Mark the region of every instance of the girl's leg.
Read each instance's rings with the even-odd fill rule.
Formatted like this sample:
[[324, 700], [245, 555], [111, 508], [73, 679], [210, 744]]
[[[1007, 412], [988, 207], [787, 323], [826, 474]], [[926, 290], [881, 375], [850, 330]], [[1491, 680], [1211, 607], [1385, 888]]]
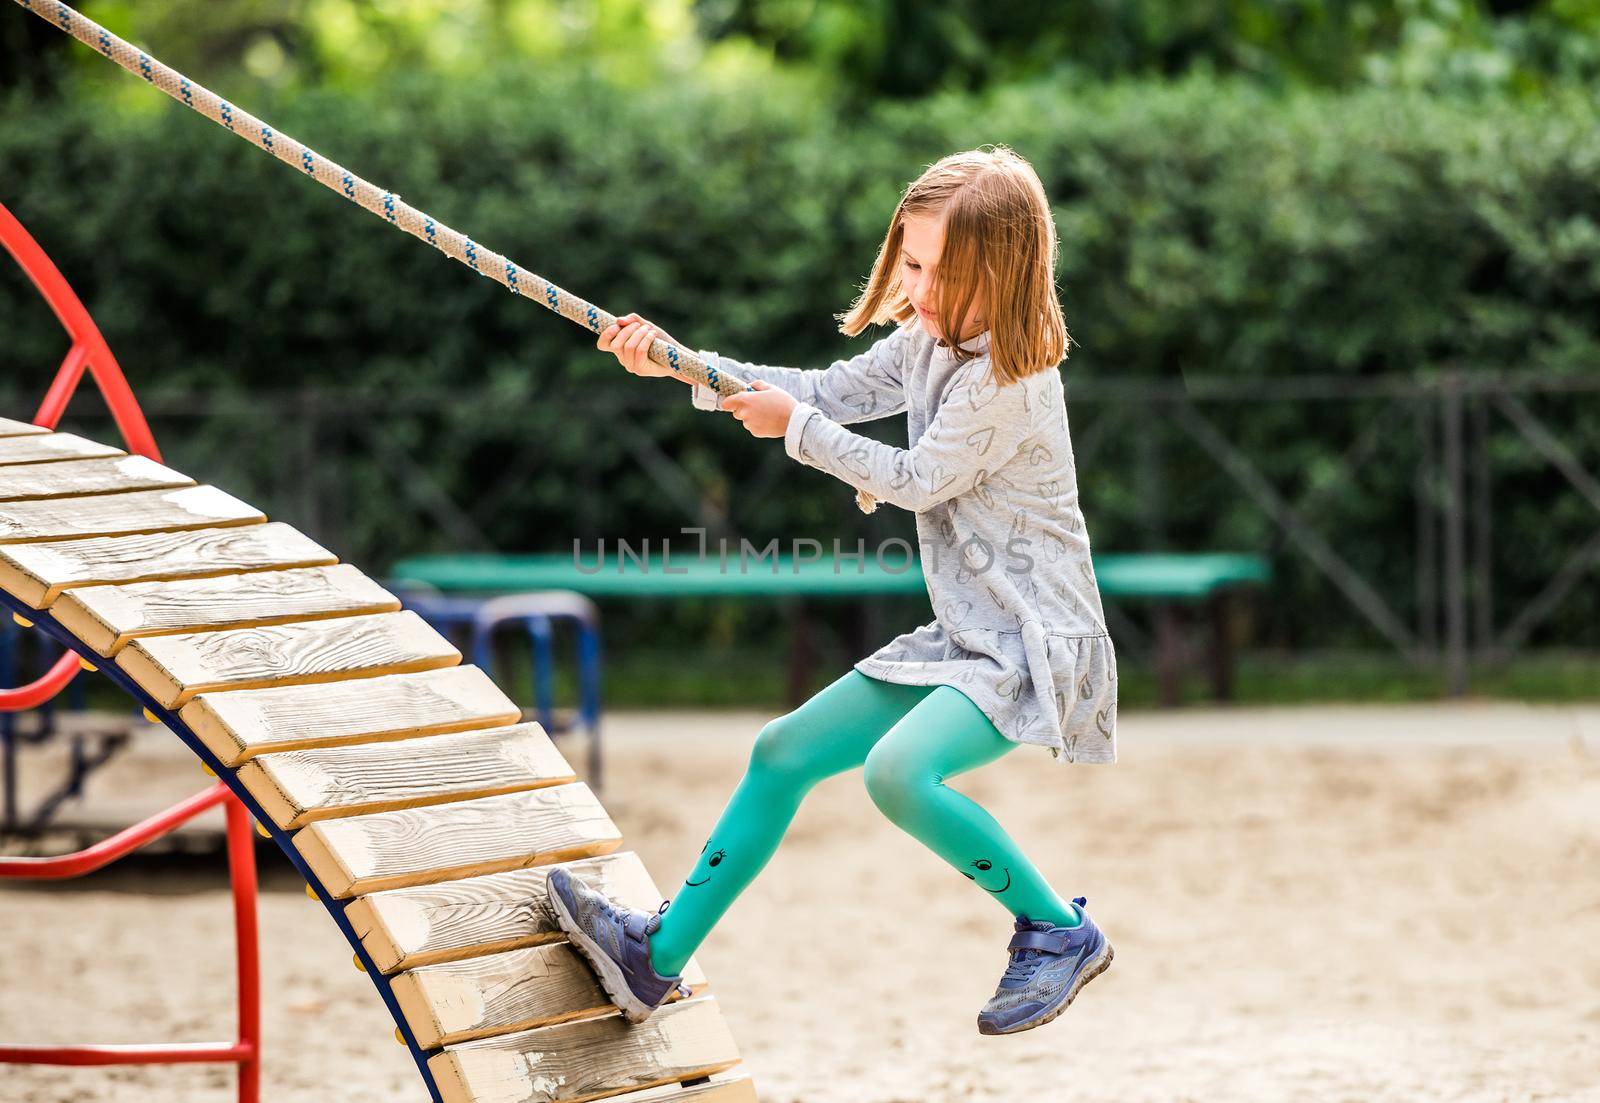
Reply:
[[863, 779], [873, 800], [885, 815], [986, 891], [1012, 914], [1072, 927], [1081, 922], [1076, 906], [1060, 897], [995, 819], [972, 799], [944, 785], [943, 779], [999, 758], [1018, 744], [1008, 741], [977, 706], [959, 690], [942, 684], [901, 718], [867, 755]]
[[739, 893], [750, 883], [775, 851], [806, 792], [824, 778], [861, 765], [876, 741], [935, 687], [907, 686], [879, 681], [852, 669], [795, 710], [764, 725], [753, 746], [747, 769], [706, 843], [696, 864], [662, 916], [659, 928], [650, 936], [651, 965], [663, 976], [676, 975]]

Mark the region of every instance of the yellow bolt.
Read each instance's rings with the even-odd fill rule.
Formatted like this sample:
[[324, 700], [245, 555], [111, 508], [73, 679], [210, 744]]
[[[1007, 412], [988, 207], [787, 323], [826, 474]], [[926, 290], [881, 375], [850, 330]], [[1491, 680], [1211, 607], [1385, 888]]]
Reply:
[[80, 657], [79, 662], [80, 666], [84, 671], [91, 672], [96, 672], [98, 668], [92, 663], [88, 659]]
[[360, 959], [359, 954], [353, 954], [352, 957], [353, 962], [357, 970], [364, 973], [366, 972], [366, 968]]
[[264, 838], [271, 838], [270, 832], [266, 827], [266, 826], [258, 821], [256, 824], [256, 830], [259, 835]]
[[12, 617], [16, 624], [24, 628], [29, 628], [33, 627], [33, 622], [20, 614], [13, 612]]
[[159, 717], [150, 708], [143, 708], [143, 715], [146, 721], [153, 724], [160, 723]]
[[314, 888], [311, 884], [307, 883], [305, 887], [306, 895], [313, 900], [318, 900], [319, 898]]
[[395, 1041], [403, 1046], [407, 1044], [400, 1028], [396, 1026], [394, 1033]]
[[202, 769], [207, 776], [215, 777], [216, 775], [215, 771], [206, 763], [202, 762]]

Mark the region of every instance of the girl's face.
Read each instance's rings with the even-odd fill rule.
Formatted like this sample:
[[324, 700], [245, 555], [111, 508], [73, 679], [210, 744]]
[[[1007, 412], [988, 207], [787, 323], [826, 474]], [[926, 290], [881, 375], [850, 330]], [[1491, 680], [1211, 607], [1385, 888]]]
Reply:
[[[930, 335], [948, 341], [933, 314], [937, 307], [939, 289], [937, 267], [944, 243], [943, 217], [906, 215], [903, 220], [902, 254], [900, 258], [900, 275], [902, 287], [916, 309], [919, 322]], [[984, 324], [980, 314], [983, 305], [981, 289], [975, 296], [963, 325], [962, 341], [969, 340], [982, 331]]]

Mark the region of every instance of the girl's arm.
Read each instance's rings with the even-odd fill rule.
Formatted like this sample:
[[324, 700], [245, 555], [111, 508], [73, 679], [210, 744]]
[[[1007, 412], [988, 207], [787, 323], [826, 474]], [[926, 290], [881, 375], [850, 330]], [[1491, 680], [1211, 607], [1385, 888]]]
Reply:
[[1000, 388], [990, 374], [988, 356], [969, 361], [958, 373], [922, 437], [909, 449], [897, 448], [850, 431], [815, 406], [802, 401], [791, 413], [784, 439], [786, 452], [798, 461], [830, 473], [854, 487], [913, 512], [921, 512], [966, 491], [1015, 455], [1031, 431], [1032, 419], [1025, 381]]
[[[699, 353], [713, 370], [723, 367], [743, 378], [762, 381], [797, 401], [805, 399], [812, 408], [826, 411], [840, 422], [852, 422], [887, 416], [906, 408], [902, 381], [907, 357], [910, 326], [902, 326], [853, 359], [837, 361], [826, 369], [805, 370], [749, 364], [721, 357], [712, 350]], [[663, 330], [634, 312], [619, 318], [597, 335], [597, 347], [613, 354], [630, 373], [647, 377], [673, 377], [691, 385], [694, 405], [706, 409], [727, 409], [714, 388], [696, 383], [673, 368], [650, 360], [647, 352], [657, 337], [679, 348], [684, 347]]]
[[[853, 358], [836, 361], [825, 369], [802, 369], [752, 364], [727, 358], [711, 350], [699, 350], [699, 355], [713, 366], [749, 380], [761, 379], [778, 387], [838, 423], [845, 424], [889, 416], [904, 411], [906, 404], [902, 381], [910, 328], [902, 326]], [[691, 399], [698, 409], [720, 409], [717, 391], [695, 382]]]

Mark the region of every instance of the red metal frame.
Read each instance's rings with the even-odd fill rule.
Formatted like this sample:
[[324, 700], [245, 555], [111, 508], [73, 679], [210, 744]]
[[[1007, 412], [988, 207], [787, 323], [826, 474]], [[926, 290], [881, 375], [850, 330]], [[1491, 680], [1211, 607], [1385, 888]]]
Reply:
[[[92, 873], [221, 803], [225, 808], [229, 865], [235, 920], [238, 1008], [238, 1041], [146, 1045], [0, 1046], [0, 1062], [81, 1066], [124, 1064], [233, 1063], [239, 1065], [238, 1103], [258, 1103], [261, 1052], [258, 916], [254, 835], [248, 810], [221, 781], [213, 786], [89, 848], [57, 858], [0, 858], [0, 879], [66, 879]], [[0, 241], [44, 296], [73, 342], [33, 420], [36, 425], [55, 428], [88, 368], [130, 450], [158, 461], [161, 457], [145, 418], [119, 365], [90, 315], [55, 265], [4, 205], [0, 203]], [[46, 675], [26, 686], [0, 690], [0, 711], [19, 711], [39, 706], [59, 693], [80, 670], [78, 656], [68, 649]]]
[[[55, 429], [88, 367], [129, 449], [159, 462], [160, 454], [145, 418], [118, 363], [91, 316], [54, 263], [5, 206], [0, 203], [0, 243], [11, 254], [48, 303], [71, 338], [71, 346], [33, 420], [34, 424]], [[26, 686], [0, 690], [0, 710], [12, 711], [35, 707], [55, 697], [76, 675], [80, 666], [69, 651], [42, 677]]]
[[0, 242], [29, 276], [72, 339], [72, 345], [34, 419], [35, 424], [55, 429], [87, 366], [95, 380], [129, 449], [157, 461], [161, 458], [147, 422], [118, 363], [83, 304], [48, 256], [4, 205], [0, 203]]

